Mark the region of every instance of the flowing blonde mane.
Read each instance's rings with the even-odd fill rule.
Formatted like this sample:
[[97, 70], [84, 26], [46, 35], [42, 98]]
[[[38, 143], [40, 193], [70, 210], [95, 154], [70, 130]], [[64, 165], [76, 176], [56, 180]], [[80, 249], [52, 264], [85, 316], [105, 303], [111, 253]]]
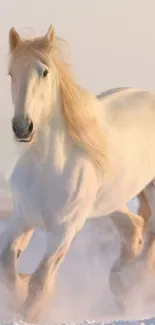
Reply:
[[92, 160], [103, 172], [105, 164], [106, 154], [105, 136], [99, 121], [99, 116], [97, 110], [99, 106], [99, 100], [97, 100], [95, 96], [89, 93], [76, 84], [72, 75], [70, 67], [62, 51], [60, 45], [65, 41], [55, 36], [54, 42], [50, 43], [43, 36], [38, 38], [30, 39], [21, 39], [18, 45], [10, 54], [10, 65], [20, 56], [33, 57], [40, 60], [44, 63], [50, 66], [52, 61], [58, 72], [63, 107], [62, 110], [67, 129], [69, 134], [75, 142], [82, 147]]

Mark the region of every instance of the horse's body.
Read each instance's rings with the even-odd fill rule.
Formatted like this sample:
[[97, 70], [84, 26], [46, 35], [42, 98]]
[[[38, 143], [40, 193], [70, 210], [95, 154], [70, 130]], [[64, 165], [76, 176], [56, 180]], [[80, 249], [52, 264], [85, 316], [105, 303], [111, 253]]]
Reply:
[[[81, 148], [75, 144], [71, 151], [68, 148], [69, 144], [73, 145], [72, 140], [65, 134], [65, 130], [60, 130], [62, 123], [60, 115], [60, 121], [56, 121], [53, 113], [52, 119], [51, 134], [49, 135], [47, 152], [44, 156], [45, 149], [44, 144], [39, 145], [39, 149], [36, 153], [38, 143], [27, 150], [18, 162], [12, 176], [13, 192], [18, 201], [22, 203], [23, 216], [29, 223], [32, 227], [37, 226], [43, 227], [48, 230], [60, 222], [65, 218], [70, 220], [74, 218], [76, 214], [76, 206], [79, 208], [80, 201], [85, 197], [85, 203], [81, 208], [81, 216], [77, 215], [79, 220], [80, 216], [84, 221], [88, 218], [97, 217], [109, 214], [123, 207], [125, 203], [138, 194], [155, 176], [155, 155], [154, 151], [155, 127], [155, 94], [143, 90], [128, 89], [100, 98], [100, 104], [96, 103], [101, 112], [103, 126], [108, 148], [108, 164], [105, 165], [103, 178], [99, 172], [93, 165]], [[65, 138], [65, 145], [62, 144]], [[87, 208], [89, 211], [84, 214]], [[68, 158], [64, 161], [64, 156]], [[68, 206], [65, 202], [69, 202]]]
[[116, 211], [126, 211], [126, 203], [146, 187], [155, 176], [155, 152], [154, 148], [155, 130], [155, 93], [137, 89], [121, 89], [103, 97], [97, 98], [76, 85], [65, 62], [55, 49], [55, 35], [51, 27], [43, 38], [33, 40], [23, 41], [13, 28], [10, 32], [10, 48], [11, 52], [10, 71], [12, 82], [12, 96], [14, 107], [13, 130], [17, 140], [29, 144], [23, 144], [24, 150], [16, 166], [11, 179], [14, 202], [14, 208], [5, 233], [1, 238], [0, 249], [3, 263], [10, 266], [12, 271], [11, 278], [16, 280], [15, 263], [14, 259], [17, 253], [17, 240], [25, 233], [38, 226], [47, 231], [47, 250], [43, 260], [30, 280], [28, 298], [25, 303], [22, 312], [28, 320], [34, 320], [42, 303], [43, 295], [47, 295], [47, 289], [50, 290], [52, 281], [61, 262], [65, 256], [76, 234], [83, 226], [87, 219], [101, 217]]
[[[107, 205], [111, 205], [105, 213], [109, 213], [113, 210], [113, 206], [118, 204], [117, 208], [120, 208], [123, 202], [128, 201], [140, 192], [149, 182], [148, 177], [152, 180], [154, 173], [154, 155], [153, 150], [154, 144], [154, 140], [151, 133], [155, 132], [153, 123], [155, 112], [155, 93], [132, 88], [114, 88], [116, 89], [111, 89], [102, 93], [97, 96], [101, 101], [103, 105], [103, 115], [108, 124], [104, 129], [106, 134], [108, 137], [108, 148], [112, 148], [109, 160], [112, 167], [111, 172], [113, 176], [111, 181], [111, 187], [108, 185], [108, 191], [103, 190], [104, 194], [103, 202], [107, 196]], [[119, 198], [115, 195], [115, 188], [118, 188]], [[141, 166], [141, 170], [137, 170], [137, 166]], [[108, 178], [108, 183], [109, 185], [109, 176], [107, 172]], [[114, 177], [113, 170], [116, 172]], [[104, 208], [102, 208], [103, 213], [104, 215]], [[129, 195], [130, 189], [132, 193]], [[114, 202], [116, 198], [117, 203]], [[147, 108], [147, 114], [146, 111], [146, 106]]]

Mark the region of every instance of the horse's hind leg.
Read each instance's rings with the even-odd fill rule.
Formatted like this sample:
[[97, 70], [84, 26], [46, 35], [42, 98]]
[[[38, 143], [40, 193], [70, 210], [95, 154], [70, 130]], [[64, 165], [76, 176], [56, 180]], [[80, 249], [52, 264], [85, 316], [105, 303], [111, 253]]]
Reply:
[[146, 263], [146, 265], [150, 270], [154, 268], [155, 264], [154, 251], [155, 253], [155, 182], [151, 182], [145, 189], [145, 194], [150, 205], [151, 211], [151, 217], [149, 220], [145, 234], [144, 246], [140, 254], [136, 260], [139, 261], [145, 261]]
[[136, 258], [142, 248], [144, 232], [146, 228], [151, 211], [147, 198], [144, 192], [139, 193], [139, 199], [140, 203], [138, 213], [141, 213], [141, 215], [137, 215], [129, 211], [127, 207], [121, 211], [117, 211], [111, 215], [111, 218], [118, 230], [120, 235], [120, 256], [118, 260], [114, 264], [111, 270], [109, 278], [110, 285], [111, 289], [114, 294], [116, 298], [116, 302], [121, 312], [124, 312], [124, 301], [126, 290], [123, 286], [120, 276], [121, 271], [125, 265]]

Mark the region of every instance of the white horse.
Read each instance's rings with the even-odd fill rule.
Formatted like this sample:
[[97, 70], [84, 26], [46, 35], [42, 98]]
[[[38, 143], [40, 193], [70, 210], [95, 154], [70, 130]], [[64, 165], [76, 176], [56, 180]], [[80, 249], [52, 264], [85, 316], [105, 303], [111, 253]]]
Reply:
[[155, 176], [155, 152], [154, 148], [155, 130], [155, 94], [148, 91], [136, 89], [125, 89], [106, 97], [101, 100], [78, 85], [75, 81], [59, 47], [60, 39], [55, 36], [54, 30], [51, 25], [45, 36], [32, 39], [22, 39], [13, 27], [10, 31], [9, 36], [10, 52], [9, 73], [11, 77], [11, 90], [14, 107], [14, 114], [12, 125], [15, 138], [23, 147], [23, 151], [11, 177], [14, 207], [5, 232], [0, 239], [1, 261], [12, 282], [17, 283], [19, 279], [16, 270], [17, 244], [22, 236], [38, 226], [47, 231], [47, 247], [45, 255], [34, 274], [30, 277], [28, 295], [20, 311], [27, 322], [36, 320], [45, 299], [51, 291], [54, 280], [60, 264], [67, 253], [76, 234], [84, 225], [88, 218], [97, 218], [118, 211], [127, 213], [126, 202], [133, 198], [149, 184]]
[[[132, 261], [137, 257], [141, 250], [143, 246], [144, 235], [149, 218], [151, 214], [150, 207], [146, 197], [145, 191], [143, 191], [138, 195], [139, 201], [138, 215], [133, 215], [128, 209], [127, 213], [115, 212], [111, 214], [110, 218], [114, 225], [117, 229], [119, 233], [120, 239], [120, 254], [119, 258], [115, 261], [112, 267], [109, 278], [109, 284], [113, 293], [114, 293], [117, 306], [118, 306], [121, 312], [125, 312], [125, 306], [126, 296], [129, 292], [123, 287], [120, 275], [122, 270], [128, 263]], [[16, 248], [17, 254], [16, 253], [18, 259], [20, 255], [25, 249], [29, 243], [34, 231], [34, 228], [27, 233], [23, 234], [16, 242], [17, 244]], [[0, 210], [0, 215], [1, 219], [7, 222], [7, 218], [11, 212], [12, 206], [12, 198], [7, 199], [5, 206], [3, 201], [3, 203], [5, 210]], [[102, 99], [107, 96], [124, 88], [116, 88], [100, 93], [102, 94], [97, 95], [97, 98]], [[27, 288], [28, 283], [30, 276], [29, 274], [18, 273], [22, 281], [21, 285]]]

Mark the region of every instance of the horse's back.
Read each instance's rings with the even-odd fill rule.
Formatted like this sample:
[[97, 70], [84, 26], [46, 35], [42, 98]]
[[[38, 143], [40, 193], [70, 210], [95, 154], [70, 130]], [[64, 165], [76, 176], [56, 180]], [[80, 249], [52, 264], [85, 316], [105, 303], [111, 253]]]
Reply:
[[120, 93], [122, 91], [126, 89], [131, 89], [127, 87], [118, 87], [116, 88], [109, 89], [96, 95], [97, 98], [101, 100], [103, 99], [103, 98], [116, 93]]
[[116, 88], [110, 89], [97, 95], [97, 99], [103, 103], [104, 107], [104, 111], [107, 111], [107, 117], [113, 120], [114, 116], [118, 120], [127, 119], [139, 121], [146, 118], [155, 120], [155, 92], [136, 88], [131, 88], [123, 87], [121, 88]]
[[148, 100], [148, 101], [153, 100], [155, 99], [155, 92], [143, 89], [136, 88], [130, 87], [119, 87], [115, 88], [109, 89], [100, 93], [96, 95], [97, 99], [101, 100], [102, 101], [106, 101], [106, 103], [118, 102], [119, 100], [119, 102], [130, 99], [134, 99], [143, 101]]
[[[111, 178], [111, 192], [104, 194], [107, 198], [107, 202], [113, 202], [116, 188], [121, 195], [120, 200], [130, 200], [146, 186], [155, 176], [155, 93], [145, 90], [123, 87], [125, 88], [119, 88], [111, 89], [96, 96], [101, 102], [101, 110], [103, 109], [103, 115], [101, 114], [103, 121], [103, 126], [105, 134], [105, 141], [107, 141], [107, 153], [109, 165], [108, 166], [110, 173], [117, 176]], [[113, 192], [113, 200], [112, 197], [112, 190]], [[119, 205], [121, 206], [122, 201]]]

